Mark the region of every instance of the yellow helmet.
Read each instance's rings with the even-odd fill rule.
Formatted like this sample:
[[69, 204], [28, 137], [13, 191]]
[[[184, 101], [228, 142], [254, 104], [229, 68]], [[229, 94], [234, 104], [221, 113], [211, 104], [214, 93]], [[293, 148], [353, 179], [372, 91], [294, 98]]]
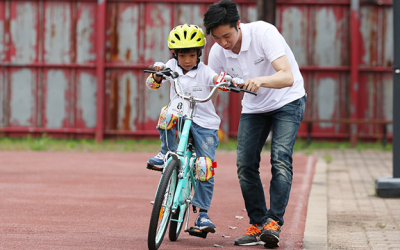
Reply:
[[178, 49], [193, 48], [200, 49], [204, 48], [206, 44], [206, 39], [203, 30], [196, 25], [184, 24], [183, 25], [179, 25], [172, 29], [168, 37], [168, 46], [170, 50]]

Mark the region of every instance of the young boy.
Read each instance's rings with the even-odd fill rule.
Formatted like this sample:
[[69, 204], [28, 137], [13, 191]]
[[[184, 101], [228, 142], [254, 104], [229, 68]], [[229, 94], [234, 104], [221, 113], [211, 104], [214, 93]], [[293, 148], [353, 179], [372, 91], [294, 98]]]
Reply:
[[[165, 66], [180, 74], [178, 80], [186, 95], [191, 95], [200, 98], [206, 98], [209, 94], [212, 87], [209, 86], [216, 83], [218, 76], [213, 70], [200, 61], [201, 53], [206, 44], [206, 39], [201, 28], [195, 25], [184, 24], [176, 27], [171, 30], [168, 39], [168, 46], [172, 53], [173, 58], [168, 61]], [[194, 140], [196, 156], [202, 158], [204, 163], [204, 157], [210, 158], [206, 162], [213, 163], [215, 156], [215, 151], [219, 144], [218, 131], [220, 124], [220, 119], [215, 110], [213, 103], [210, 101], [203, 103], [198, 103], [196, 114], [192, 122], [191, 130]], [[214, 188], [214, 176], [209, 179], [201, 181], [197, 179], [196, 184], [197, 188], [192, 201], [192, 205], [199, 208], [200, 212], [195, 222], [195, 227], [205, 232], [215, 233], [216, 227], [208, 216], [207, 211], [209, 210]], [[161, 144], [161, 149], [156, 157], [149, 159], [148, 164], [154, 169], [162, 169], [164, 166], [164, 159], [165, 155], [169, 150], [174, 152], [178, 149], [175, 134], [176, 128], [174, 127], [167, 129], [160, 127], [160, 121], [157, 127], [160, 134]], [[147, 87], [156, 91], [164, 82], [161, 77], [151, 74], [146, 81]], [[170, 91], [170, 99], [176, 98], [174, 84], [171, 84]], [[163, 63], [155, 63], [155, 70], [159, 71], [163, 69], [164, 65], [158, 66]]]

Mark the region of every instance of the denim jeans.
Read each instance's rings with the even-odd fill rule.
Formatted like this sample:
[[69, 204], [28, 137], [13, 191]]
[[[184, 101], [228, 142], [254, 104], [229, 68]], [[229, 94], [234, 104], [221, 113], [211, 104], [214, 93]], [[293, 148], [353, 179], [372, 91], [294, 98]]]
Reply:
[[[239, 123], [237, 157], [237, 170], [239, 181], [247, 212], [250, 219], [250, 224], [264, 224], [268, 218], [278, 221], [279, 225], [283, 225], [284, 221], [283, 217], [289, 198], [291, 188], [293, 172], [292, 169], [292, 160], [293, 148], [300, 123], [303, 118], [306, 100], [308, 98], [305, 96], [290, 103], [276, 110], [270, 112], [255, 114], [242, 114]], [[270, 196], [270, 209], [267, 208], [259, 171], [260, 165], [261, 152], [270, 131], [272, 126], [271, 161], [271, 169], [272, 177], [269, 190]]]
[[[194, 141], [196, 157], [209, 157], [213, 162], [215, 158], [215, 151], [219, 144], [218, 130], [208, 129], [202, 127], [198, 125], [193, 122], [191, 126], [191, 131]], [[202, 181], [196, 180], [196, 190], [192, 202], [193, 205], [197, 207], [202, 209], [209, 210], [213, 194], [214, 186], [214, 176], [207, 181]], [[176, 152], [177, 148], [177, 143], [175, 134], [178, 126], [182, 120], [179, 120], [177, 125], [173, 129], [167, 130], [162, 129], [158, 129], [160, 134], [162, 152], [165, 154], [167, 151], [171, 151]], [[183, 122], [182, 127], [183, 129]]]

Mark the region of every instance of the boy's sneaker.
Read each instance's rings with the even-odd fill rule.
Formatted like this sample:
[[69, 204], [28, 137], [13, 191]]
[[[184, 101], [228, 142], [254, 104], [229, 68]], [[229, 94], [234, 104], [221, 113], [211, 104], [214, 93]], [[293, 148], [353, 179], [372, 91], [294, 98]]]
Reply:
[[164, 159], [165, 155], [161, 152], [163, 151], [159, 151], [159, 153], [154, 157], [148, 160], [147, 164], [147, 168], [150, 169], [155, 170], [162, 171], [164, 167]]
[[195, 228], [196, 228], [204, 232], [215, 233], [216, 231], [216, 227], [212, 222], [207, 213], [202, 213], [201, 211], [195, 221]]
[[281, 231], [279, 224], [275, 221], [270, 218], [268, 218], [266, 223], [264, 224], [260, 238], [265, 243], [264, 247], [268, 248], [272, 248], [279, 247], [279, 235]]
[[252, 225], [252, 226], [248, 228], [244, 235], [238, 238], [234, 241], [234, 245], [245, 246], [261, 245], [265, 244], [262, 240], [261, 242], [260, 236], [262, 232], [261, 230], [257, 228], [257, 225]]

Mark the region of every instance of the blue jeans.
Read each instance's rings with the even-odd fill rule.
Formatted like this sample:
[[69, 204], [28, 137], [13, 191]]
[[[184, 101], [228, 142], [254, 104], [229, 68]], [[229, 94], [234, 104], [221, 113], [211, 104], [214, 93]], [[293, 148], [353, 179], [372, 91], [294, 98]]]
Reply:
[[[283, 225], [284, 221], [283, 217], [289, 198], [291, 188], [293, 171], [292, 170], [292, 159], [293, 149], [300, 123], [303, 118], [307, 96], [305, 96], [271, 112], [255, 114], [242, 114], [239, 122], [237, 156], [237, 172], [247, 212], [250, 219], [250, 224], [264, 224], [268, 218], [278, 221], [279, 225]], [[272, 177], [269, 190], [270, 196], [270, 208], [267, 210], [263, 187], [261, 182], [259, 169], [260, 167], [261, 152], [272, 126], [273, 130], [272, 133], [271, 154], [271, 169]]]
[[[215, 158], [215, 151], [219, 144], [218, 130], [208, 129], [202, 127], [198, 125], [193, 122], [191, 126], [191, 131], [194, 141], [195, 151], [197, 157], [209, 157], [213, 162]], [[211, 204], [211, 200], [213, 195], [214, 185], [214, 176], [207, 181], [202, 181], [196, 180], [196, 190], [192, 202], [193, 205], [197, 207], [202, 209], [209, 210]], [[171, 151], [176, 152], [177, 148], [176, 136], [175, 135], [177, 127], [181, 120], [177, 124], [174, 129], [166, 130], [162, 129], [158, 129], [160, 134], [162, 152], [165, 154], [166, 152]], [[168, 140], [168, 146], [166, 145]], [[183, 122], [182, 127], [183, 129]]]

